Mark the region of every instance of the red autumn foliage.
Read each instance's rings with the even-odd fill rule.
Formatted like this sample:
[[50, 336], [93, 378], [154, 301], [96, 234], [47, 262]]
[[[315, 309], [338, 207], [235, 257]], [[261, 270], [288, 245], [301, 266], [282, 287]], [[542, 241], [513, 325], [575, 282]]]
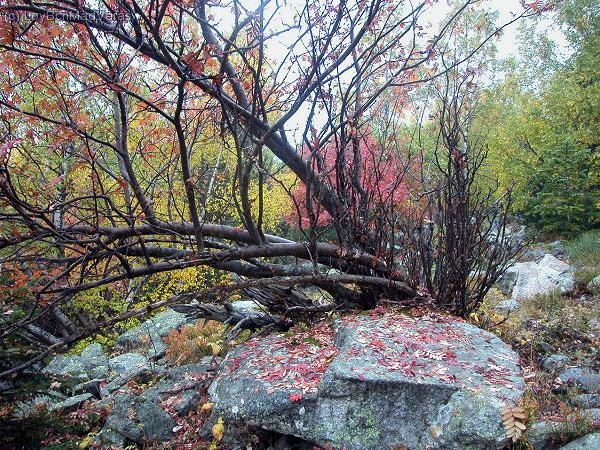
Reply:
[[[349, 193], [349, 214], [357, 219], [364, 208], [361, 202], [365, 203], [371, 215], [392, 208], [401, 208], [408, 196], [408, 187], [402, 176], [406, 171], [406, 163], [397, 155], [385, 148], [369, 133], [364, 133], [349, 140], [345, 143], [331, 142], [322, 145], [316, 140], [312, 148], [304, 147], [303, 154], [308, 160], [313, 162], [314, 169], [325, 182], [336, 189]], [[285, 218], [290, 225], [299, 225], [304, 229], [312, 225], [307, 209], [307, 193], [305, 184], [300, 183], [293, 192], [294, 202], [297, 207], [294, 213]], [[323, 210], [314, 211], [317, 217], [317, 225], [325, 227], [331, 220], [331, 215]], [[371, 217], [363, 217], [371, 227], [375, 224]]]

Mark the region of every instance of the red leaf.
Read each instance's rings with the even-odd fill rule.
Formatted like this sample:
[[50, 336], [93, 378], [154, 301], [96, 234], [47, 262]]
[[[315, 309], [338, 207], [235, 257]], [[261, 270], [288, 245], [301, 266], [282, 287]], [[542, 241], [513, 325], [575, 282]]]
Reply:
[[289, 397], [292, 402], [297, 402], [301, 400], [302, 398], [302, 394], [300, 393], [296, 394], [290, 394], [290, 396]]
[[378, 339], [375, 338], [371, 340], [371, 345], [376, 348], [379, 349], [383, 349], [386, 347], [385, 343]]

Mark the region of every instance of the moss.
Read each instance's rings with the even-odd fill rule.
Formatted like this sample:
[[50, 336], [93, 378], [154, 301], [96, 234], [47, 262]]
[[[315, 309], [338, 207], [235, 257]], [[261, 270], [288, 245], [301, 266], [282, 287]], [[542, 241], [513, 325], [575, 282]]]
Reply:
[[333, 436], [333, 444], [342, 446], [347, 444], [362, 445], [368, 448], [372, 448], [377, 447], [380, 442], [380, 434], [379, 421], [370, 410], [363, 408], [357, 410], [349, 411], [348, 416], [348, 420], [346, 424], [335, 432]]

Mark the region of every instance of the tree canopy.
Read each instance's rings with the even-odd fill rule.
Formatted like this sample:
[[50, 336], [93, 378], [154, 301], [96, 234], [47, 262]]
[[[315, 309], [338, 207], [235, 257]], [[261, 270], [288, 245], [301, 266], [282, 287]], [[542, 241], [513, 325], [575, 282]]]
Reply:
[[[475, 309], [516, 250], [507, 245], [506, 217], [513, 200], [493, 189], [477, 187], [477, 175], [486, 155], [480, 142], [471, 138], [472, 108], [480, 65], [472, 59], [508, 25], [551, 7], [541, 2], [526, 4], [501, 26], [473, 0], [455, 2], [441, 21], [432, 16], [436, 2], [407, 3], [389, 0], [277, 2], [143, 0], [78, 1], [54, 0], [43, 3], [0, 0], [4, 23], [0, 30], [0, 135], [0, 256], [2, 265], [4, 314], [0, 337], [43, 343], [33, 361], [109, 326], [175, 302], [215, 303], [218, 298], [240, 290], [269, 307], [271, 325], [285, 327], [294, 315], [348, 308], [373, 308], [383, 297], [404, 305], [434, 303], [464, 317]], [[551, 152], [586, 152], [593, 139], [575, 128], [589, 113], [581, 96], [591, 99], [593, 47], [581, 34], [581, 56], [572, 60], [572, 70], [582, 77], [575, 86], [557, 77], [545, 98], [551, 101], [554, 90], [568, 89], [581, 114], [573, 123], [571, 140], [555, 138], [543, 163], [552, 165]], [[435, 124], [429, 143], [406, 132], [416, 86], [430, 86], [437, 99], [433, 108], [425, 108]], [[187, 273], [186, 277], [211, 277], [209, 285], [189, 282], [139, 303], [145, 285], [168, 273]], [[96, 319], [71, 306], [92, 291], [108, 301], [117, 296], [128, 300], [124, 308], [106, 307], [111, 313]], [[316, 302], [294, 287], [313, 284], [327, 293], [328, 301]], [[202, 310], [205, 314], [227, 319], [227, 308], [213, 305]], [[537, 196], [554, 187], [533, 178], [524, 182], [543, 185]], [[546, 128], [565, 121], [558, 114], [548, 118]]]

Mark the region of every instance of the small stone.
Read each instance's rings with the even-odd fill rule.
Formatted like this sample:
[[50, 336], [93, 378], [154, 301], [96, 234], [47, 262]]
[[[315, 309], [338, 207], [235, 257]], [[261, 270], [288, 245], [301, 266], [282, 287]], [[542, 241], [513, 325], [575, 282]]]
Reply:
[[581, 394], [572, 398], [571, 401], [577, 406], [584, 409], [600, 408], [600, 394]]
[[152, 373], [152, 367], [148, 358], [137, 353], [126, 353], [121, 355], [114, 357], [109, 360], [109, 366], [113, 374], [112, 378], [106, 387], [109, 392], [111, 392], [119, 388], [131, 380], [143, 374], [148, 374]]
[[539, 294], [547, 294], [558, 289], [563, 293], [567, 293], [573, 290], [575, 286], [574, 273], [574, 268], [550, 254], [545, 254], [543, 258], [538, 262], [521, 262], [514, 264], [510, 270], [514, 270], [518, 273], [516, 282], [511, 294], [512, 298], [516, 300], [521, 300], [533, 297]]
[[522, 255], [520, 259], [524, 262], [536, 262], [540, 260], [544, 257], [545, 253], [542, 249], [538, 248], [533, 248], [535, 249], [527, 249]]
[[126, 437], [112, 430], [105, 428], [103, 428], [94, 438], [91, 443], [97, 446], [104, 446], [108, 445], [111, 448], [115, 447], [120, 448], [124, 448], [126, 444]]
[[99, 378], [103, 378], [107, 376], [109, 368], [108, 363], [109, 358], [104, 352], [104, 351], [100, 343], [94, 343], [85, 348], [80, 355], [80, 360], [87, 373], [92, 379]]
[[494, 310], [503, 315], [507, 315], [511, 312], [515, 310], [520, 306], [519, 302], [513, 299], [508, 299], [498, 303], [494, 308]]
[[569, 359], [566, 355], [558, 354], [554, 354], [544, 358], [541, 365], [543, 369], [549, 372], [554, 372], [558, 370], [564, 369], [569, 363]]
[[105, 356], [104, 351], [101, 344], [97, 343], [93, 343], [87, 347], [81, 352], [80, 357], [85, 359]]
[[600, 393], [600, 374], [597, 373], [588, 368], [570, 368], [563, 371], [558, 378], [563, 388], [571, 386], [575, 387], [586, 393]]
[[590, 417], [593, 423], [596, 424], [600, 424], [600, 408], [590, 408], [592, 409], [587, 409], [586, 412]]
[[58, 396], [40, 395], [30, 400], [16, 402], [15, 406], [12, 412], [12, 416], [18, 419], [25, 419], [37, 415], [40, 410], [46, 410], [50, 408], [54, 402], [59, 401], [65, 398], [64, 396]]
[[587, 284], [587, 289], [592, 292], [600, 291], [600, 275], [599, 275], [595, 277]]
[[105, 424], [105, 428], [124, 436], [128, 439], [135, 442], [162, 442], [169, 439], [173, 434], [172, 430], [177, 424], [173, 418], [160, 408], [158, 404], [143, 396], [139, 397], [130, 394], [126, 394], [116, 398], [114, 406]]
[[137, 372], [141, 369], [150, 369], [150, 365], [147, 358], [137, 353], [125, 353], [109, 359], [109, 366], [111, 370], [119, 374], [124, 374], [133, 372]]
[[547, 246], [550, 252], [554, 257], [559, 258], [564, 258], [565, 256], [565, 249], [563, 243], [559, 239], [548, 244]]
[[89, 378], [89, 377], [80, 356], [76, 355], [69, 356], [61, 355], [56, 355], [43, 370], [43, 373], [63, 379], [75, 379], [84, 380]]
[[201, 399], [200, 395], [194, 391], [187, 391], [182, 394], [180, 399], [174, 406], [175, 411], [181, 416], [185, 416], [192, 410], [197, 406]]
[[[180, 366], [175, 367], [168, 369], [167, 374], [167, 378], [174, 380], [180, 380], [186, 378], [193, 377], [213, 370], [213, 366], [211, 364], [211, 357], [205, 357], [198, 363], [187, 364]], [[222, 358], [218, 358], [219, 360]]]
[[186, 315], [170, 309], [166, 309], [138, 326], [127, 331], [118, 337], [116, 343], [118, 347], [131, 351], [136, 351], [145, 354], [152, 360], [158, 360], [165, 356], [167, 347], [162, 339], [174, 330], [179, 328], [187, 323]]
[[95, 379], [81, 383], [77, 385], [73, 388], [74, 393], [88, 393], [92, 395], [97, 398], [103, 398], [109, 395], [105, 385], [107, 384], [106, 379], [101, 378], [99, 379]]
[[570, 422], [544, 421], [532, 423], [527, 431], [528, 440], [534, 450], [545, 450], [549, 448], [555, 448], [554, 444], [560, 440], [562, 436], [567, 436], [572, 435], [577, 432], [576, 425]]
[[75, 410], [82, 404], [86, 401], [94, 397], [89, 393], [85, 393], [83, 394], [77, 395], [69, 398], [59, 403], [50, 406], [48, 411], [58, 411], [69, 412]]
[[564, 446], [559, 449], [561, 450], [596, 450], [600, 449], [600, 432], [596, 432], [577, 439]]
[[517, 280], [518, 272], [517, 268], [514, 266], [510, 266], [505, 272], [502, 276], [497, 282], [496, 285], [503, 294], [507, 296], [511, 296], [512, 292]]

